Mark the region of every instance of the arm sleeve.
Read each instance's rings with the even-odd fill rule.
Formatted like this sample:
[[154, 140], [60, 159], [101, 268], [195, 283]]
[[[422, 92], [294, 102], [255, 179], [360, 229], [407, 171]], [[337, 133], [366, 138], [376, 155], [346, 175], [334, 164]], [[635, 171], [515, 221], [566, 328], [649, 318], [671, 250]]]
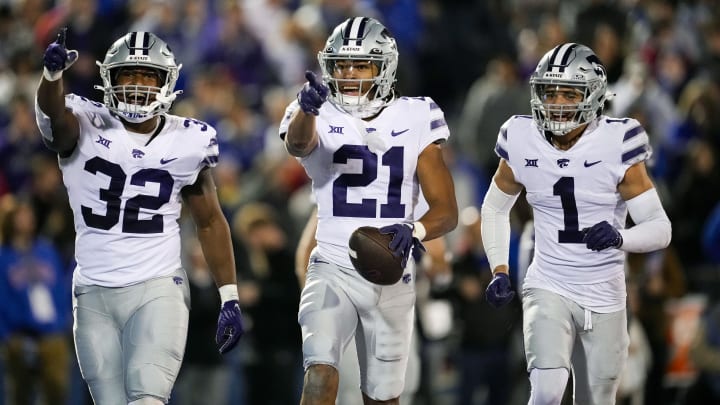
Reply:
[[509, 213], [519, 194], [509, 195], [498, 188], [494, 181], [491, 181], [490, 187], [484, 199], [481, 210], [481, 232], [483, 245], [492, 271], [498, 266], [503, 265], [508, 265], [509, 259], [510, 230]]
[[669, 245], [671, 238], [671, 224], [669, 219], [663, 208], [656, 190], [652, 188], [631, 199], [626, 202], [629, 213], [636, 225], [630, 228], [618, 230], [623, 238], [623, 243], [620, 249], [624, 251], [639, 253], [649, 252], [665, 248]]

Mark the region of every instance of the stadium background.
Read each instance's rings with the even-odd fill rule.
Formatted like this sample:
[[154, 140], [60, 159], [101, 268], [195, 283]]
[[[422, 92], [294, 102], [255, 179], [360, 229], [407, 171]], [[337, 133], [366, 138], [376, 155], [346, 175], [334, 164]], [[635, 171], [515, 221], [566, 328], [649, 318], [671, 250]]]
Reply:
[[[190, 394], [225, 390], [230, 404], [267, 404], [256, 396], [259, 389], [298, 392], [300, 383], [277, 383], [300, 375], [299, 342], [295, 318], [297, 290], [292, 254], [311, 207], [304, 170], [284, 150], [276, 131], [285, 107], [302, 85], [305, 69], [317, 70], [316, 56], [331, 28], [352, 15], [376, 16], [390, 29], [400, 45], [399, 88], [403, 95], [432, 97], [444, 110], [452, 133], [447, 158], [453, 172], [462, 216], [458, 229], [448, 236], [449, 259], [456, 276], [450, 281], [420, 276], [419, 312], [421, 384], [412, 404], [454, 404], [462, 384], [478, 384], [475, 403], [483, 403], [488, 387], [476, 381], [463, 383], [462, 370], [471, 365], [504, 364], [492, 384], [510, 387], [508, 403], [525, 403], [528, 389], [523, 364], [518, 307], [499, 314], [489, 311], [479, 295], [488, 273], [478, 236], [477, 211], [497, 160], [492, 150], [499, 125], [510, 115], [530, 113], [528, 77], [542, 54], [559, 43], [573, 41], [590, 45], [607, 66], [611, 88], [617, 95], [607, 113], [637, 118], [645, 125], [655, 152], [649, 167], [673, 224], [673, 240], [669, 249], [645, 255], [629, 255], [628, 283], [634, 334], [628, 373], [622, 378], [623, 403], [667, 404], [720, 403], [720, 318], [717, 306], [720, 295], [720, 154], [720, 5], [714, 0], [417, 0], [57, 0], [0, 0], [0, 216], [3, 244], [12, 236], [10, 222], [20, 206], [30, 206], [37, 223], [37, 237], [47, 240], [59, 256], [58, 273], [33, 281], [46, 284], [58, 301], [51, 326], [28, 325], [16, 329], [0, 318], [3, 377], [19, 371], [9, 353], [21, 353], [20, 360], [32, 366], [25, 378], [42, 400], [41, 377], [51, 370], [66, 377], [67, 404], [87, 404], [86, 388], [80, 380], [72, 349], [69, 288], [74, 240], [72, 220], [54, 156], [42, 146], [34, 120], [33, 97], [41, 72], [42, 53], [63, 25], [68, 27], [67, 46], [80, 52], [80, 60], [64, 75], [68, 91], [101, 100], [97, 65], [112, 41], [129, 31], [152, 31], [169, 43], [183, 67], [178, 88], [184, 90], [173, 108], [174, 114], [199, 118], [216, 126], [222, 154], [216, 175], [220, 200], [234, 232], [241, 295], [251, 329], [239, 350], [223, 360], [214, 354], [212, 332], [217, 312], [213, 301], [204, 309], [196, 300], [185, 362], [173, 402], [188, 398]], [[531, 217], [522, 203], [513, 214], [513, 268], [525, 262], [520, 238]], [[22, 312], [12, 294], [27, 294], [29, 286], [1, 282], [0, 315]], [[198, 294], [208, 287], [190, 230], [187, 226], [186, 265], [196, 276]], [[59, 335], [68, 345], [51, 353], [70, 358], [68, 368], [57, 370], [57, 362], [44, 363], [43, 339]], [[0, 405], [10, 389], [4, 384]], [[453, 322], [441, 326], [449, 313]], [[498, 369], [487, 366], [473, 373]], [[700, 392], [707, 399], [694, 403]]]

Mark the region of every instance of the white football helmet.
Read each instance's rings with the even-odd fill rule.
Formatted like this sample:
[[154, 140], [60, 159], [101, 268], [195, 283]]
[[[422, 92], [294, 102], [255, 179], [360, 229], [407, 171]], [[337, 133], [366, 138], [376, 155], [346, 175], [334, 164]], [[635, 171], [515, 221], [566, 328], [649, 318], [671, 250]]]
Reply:
[[[176, 63], [175, 56], [166, 43], [151, 32], [130, 32], [115, 42], [108, 50], [102, 63], [96, 62], [100, 69], [100, 75], [104, 85], [94, 87], [104, 92], [104, 105], [127, 121], [136, 123], [145, 121], [157, 115], [167, 112], [175, 99], [183, 91], [173, 91], [182, 65]], [[154, 69], [159, 71], [162, 85], [159, 87], [132, 85], [119, 86], [115, 82], [118, 70], [124, 67], [141, 67]], [[132, 99], [142, 100], [136, 104], [125, 101]]]
[[[384, 25], [372, 18], [366, 17], [356, 17], [348, 19], [336, 27], [327, 40], [324, 50], [318, 53], [318, 58], [324, 81], [329, 85], [330, 91], [329, 100], [349, 113], [359, 118], [366, 118], [376, 114], [385, 106], [394, 100], [395, 96], [394, 84], [398, 65], [398, 52], [396, 42]], [[340, 91], [345, 83], [350, 82], [356, 83], [359, 79], [338, 79], [333, 76], [333, 71], [338, 61], [349, 61], [367, 61], [378, 67], [378, 75], [371, 79], [361, 81], [372, 81], [372, 86], [365, 94], [355, 95], [344, 94]]]
[[[530, 78], [531, 92], [531, 106], [534, 122], [541, 131], [549, 131], [556, 136], [561, 136], [591, 121], [601, 114], [605, 102], [614, 96], [608, 90], [606, 69], [594, 52], [589, 47], [575, 43], [565, 43], [554, 48], [544, 55]], [[544, 100], [544, 95], [549, 89], [560, 87], [572, 88], [582, 93], [582, 100], [575, 104], [547, 104]]]

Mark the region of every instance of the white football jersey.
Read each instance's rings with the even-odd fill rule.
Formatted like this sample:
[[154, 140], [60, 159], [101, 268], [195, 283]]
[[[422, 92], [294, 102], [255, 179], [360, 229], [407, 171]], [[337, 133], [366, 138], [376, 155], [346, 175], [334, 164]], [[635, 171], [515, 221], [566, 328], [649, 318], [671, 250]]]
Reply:
[[[352, 268], [348, 253], [348, 240], [354, 230], [362, 226], [380, 227], [397, 223], [409, 223], [415, 221], [415, 209], [419, 196], [419, 186], [416, 172], [418, 156], [430, 144], [439, 140], [447, 140], [449, 132], [442, 110], [430, 97], [401, 97], [386, 107], [379, 116], [368, 122], [354, 117], [328, 102], [324, 103], [316, 120], [316, 129], [320, 143], [309, 155], [299, 160], [312, 180], [312, 188], [318, 207], [317, 249], [320, 255], [341, 266]], [[290, 118], [295, 110], [300, 108], [296, 100], [289, 105], [279, 128], [282, 137], [286, 133]]]
[[164, 126], [152, 141], [144, 146], [134, 141], [119, 119], [102, 104], [71, 94], [66, 96], [66, 105], [79, 120], [80, 134], [77, 145], [70, 156], [58, 158], [74, 217], [76, 236], [75, 258], [77, 262], [74, 277], [76, 284], [119, 287], [170, 274], [181, 267], [180, 258], [181, 245], [178, 222], [181, 211], [180, 189], [195, 182], [203, 167], [214, 167], [219, 156], [215, 129], [200, 121], [164, 114]]
[[[525, 187], [528, 201], [534, 212], [535, 242], [534, 257], [526, 276], [526, 284], [539, 280], [555, 285], [586, 285], [623, 280], [625, 252], [617, 249], [609, 249], [599, 252], [590, 251], [582, 241], [582, 230], [604, 220], [618, 228], [624, 228], [627, 214], [626, 206], [617, 189], [629, 167], [650, 157], [651, 151], [646, 133], [638, 121], [629, 118], [617, 119], [601, 116], [591, 123], [576, 144], [566, 151], [555, 148], [537, 128], [530, 116], [512, 116], [501, 128], [495, 150], [498, 155], [507, 161], [517, 181]], [[624, 301], [625, 290], [623, 285], [621, 293]], [[608, 297], [609, 301], [620, 297]]]

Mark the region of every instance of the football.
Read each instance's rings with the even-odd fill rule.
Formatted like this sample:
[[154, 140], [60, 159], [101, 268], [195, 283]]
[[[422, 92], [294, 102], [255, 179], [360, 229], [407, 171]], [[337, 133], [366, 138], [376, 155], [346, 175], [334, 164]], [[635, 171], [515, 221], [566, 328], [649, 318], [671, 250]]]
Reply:
[[392, 238], [392, 234], [381, 234], [378, 228], [368, 226], [364, 226], [355, 230], [351, 235], [349, 242], [349, 253], [350, 259], [356, 271], [367, 280], [378, 285], [391, 285], [397, 283], [403, 275], [403, 269], [401, 265], [401, 258], [394, 256], [389, 247]]

